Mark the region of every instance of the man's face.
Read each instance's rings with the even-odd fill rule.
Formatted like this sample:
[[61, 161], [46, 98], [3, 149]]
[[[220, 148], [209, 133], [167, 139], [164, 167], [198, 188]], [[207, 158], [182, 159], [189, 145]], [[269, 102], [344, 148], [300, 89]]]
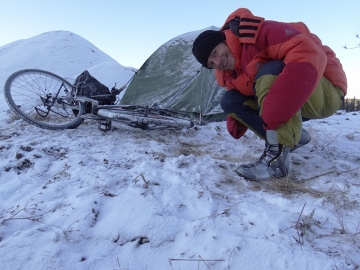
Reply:
[[208, 59], [207, 66], [214, 69], [221, 70], [234, 70], [235, 68], [235, 59], [229, 48], [226, 43], [222, 42], [221, 41], [212, 51]]

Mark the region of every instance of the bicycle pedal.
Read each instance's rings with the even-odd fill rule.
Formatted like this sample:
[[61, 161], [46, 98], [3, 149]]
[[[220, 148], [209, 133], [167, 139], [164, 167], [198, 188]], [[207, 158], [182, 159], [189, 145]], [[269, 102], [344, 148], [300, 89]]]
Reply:
[[98, 129], [105, 132], [111, 130], [111, 126], [112, 127], [111, 121], [106, 121], [108, 120], [103, 121], [99, 120], [98, 123]]

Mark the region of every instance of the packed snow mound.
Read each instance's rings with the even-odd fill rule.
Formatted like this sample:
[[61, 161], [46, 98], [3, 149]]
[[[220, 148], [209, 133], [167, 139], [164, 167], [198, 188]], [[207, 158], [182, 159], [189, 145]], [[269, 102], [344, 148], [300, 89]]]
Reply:
[[[8, 77], [13, 73], [19, 70], [26, 69], [40, 69], [49, 71], [63, 77], [71, 83], [82, 71], [87, 70], [101, 82], [110, 88], [116, 84], [120, 87], [127, 82], [134, 73], [135, 68], [125, 67], [85, 39], [78, 35], [68, 31], [50, 31], [28, 39], [20, 40], [11, 43], [0, 47], [0, 63], [3, 63], [0, 67], [0, 81], [2, 90]], [[1, 99], [0, 106], [5, 100]]]
[[31, 68], [42, 69], [52, 72], [63, 77], [75, 77], [83, 71], [101, 65], [106, 68], [111, 72], [116, 68], [116, 73], [127, 72], [128, 76], [134, 72], [130, 69], [121, 65], [115, 60], [85, 39], [71, 32], [65, 31], [51, 31], [28, 39], [20, 40], [11, 43], [0, 47], [0, 63], [7, 63], [0, 66], [0, 80], [3, 84], [9, 75], [18, 70]]

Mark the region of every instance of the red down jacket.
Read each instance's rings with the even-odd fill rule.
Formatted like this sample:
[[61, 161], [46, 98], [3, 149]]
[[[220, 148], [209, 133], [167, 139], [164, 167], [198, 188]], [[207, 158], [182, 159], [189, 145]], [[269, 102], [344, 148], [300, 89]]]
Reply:
[[[228, 89], [237, 89], [245, 95], [254, 95], [253, 90], [254, 79], [260, 67], [267, 62], [274, 60], [282, 60], [285, 64], [285, 68], [272, 86], [262, 105], [262, 118], [267, 125], [266, 129], [275, 129], [288, 120], [299, 110], [309, 97], [322, 77], [323, 76], [342, 89], [345, 95], [347, 91], [347, 81], [345, 73], [339, 60], [329, 47], [322, 45], [321, 41], [316, 35], [312, 34], [304, 23], [286, 23], [265, 20], [252, 14], [248, 9], [240, 8], [230, 14], [221, 30], [226, 34], [226, 42], [235, 58], [235, 71], [226, 71], [216, 70], [216, 78], [219, 85]], [[238, 37], [225, 27], [229, 21], [235, 18], [241, 18], [239, 31], [240, 37]]]

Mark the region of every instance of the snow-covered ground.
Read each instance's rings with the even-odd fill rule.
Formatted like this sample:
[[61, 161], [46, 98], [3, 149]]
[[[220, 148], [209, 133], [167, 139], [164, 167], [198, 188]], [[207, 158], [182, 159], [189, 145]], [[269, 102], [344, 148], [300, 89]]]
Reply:
[[[311, 133], [312, 141], [307, 145], [291, 153], [291, 178], [286, 180], [254, 182], [244, 180], [234, 172], [239, 163], [250, 162], [260, 158], [264, 143], [250, 132], [238, 141], [229, 136], [224, 121], [184, 130], [159, 130], [145, 131], [114, 123], [112, 130], [105, 133], [98, 130], [96, 122], [89, 120], [76, 129], [59, 131], [44, 130], [28, 124], [14, 115], [4, 101], [4, 97], [0, 97], [0, 269], [112, 269], [123, 270], [210, 269], [215, 270], [236, 269], [360, 269], [360, 113], [340, 113], [329, 118], [304, 123], [304, 127]], [[62, 47], [49, 63], [40, 61], [35, 65], [27, 54], [39, 46], [38, 42], [25, 40], [30, 46], [7, 57], [5, 50], [10, 50], [13, 46], [0, 46], [0, 82], [3, 86], [7, 76], [16, 69], [31, 68], [46, 69], [68, 78], [74, 78], [86, 68], [110, 88], [116, 79], [119, 86], [126, 83], [134, 71], [121, 65], [80, 38], [76, 38], [75, 49], [61, 54]], [[85, 53], [81, 59], [97, 55], [91, 64], [78, 60], [73, 63], [62, 62], [64, 56], [74, 51]], [[89, 56], [82, 49], [89, 45], [93, 51]], [[49, 32], [45, 38], [37, 37], [40, 41], [50, 43]], [[53, 34], [54, 42], [58, 43], [58, 35]], [[68, 37], [69, 32], [59, 33]]]

